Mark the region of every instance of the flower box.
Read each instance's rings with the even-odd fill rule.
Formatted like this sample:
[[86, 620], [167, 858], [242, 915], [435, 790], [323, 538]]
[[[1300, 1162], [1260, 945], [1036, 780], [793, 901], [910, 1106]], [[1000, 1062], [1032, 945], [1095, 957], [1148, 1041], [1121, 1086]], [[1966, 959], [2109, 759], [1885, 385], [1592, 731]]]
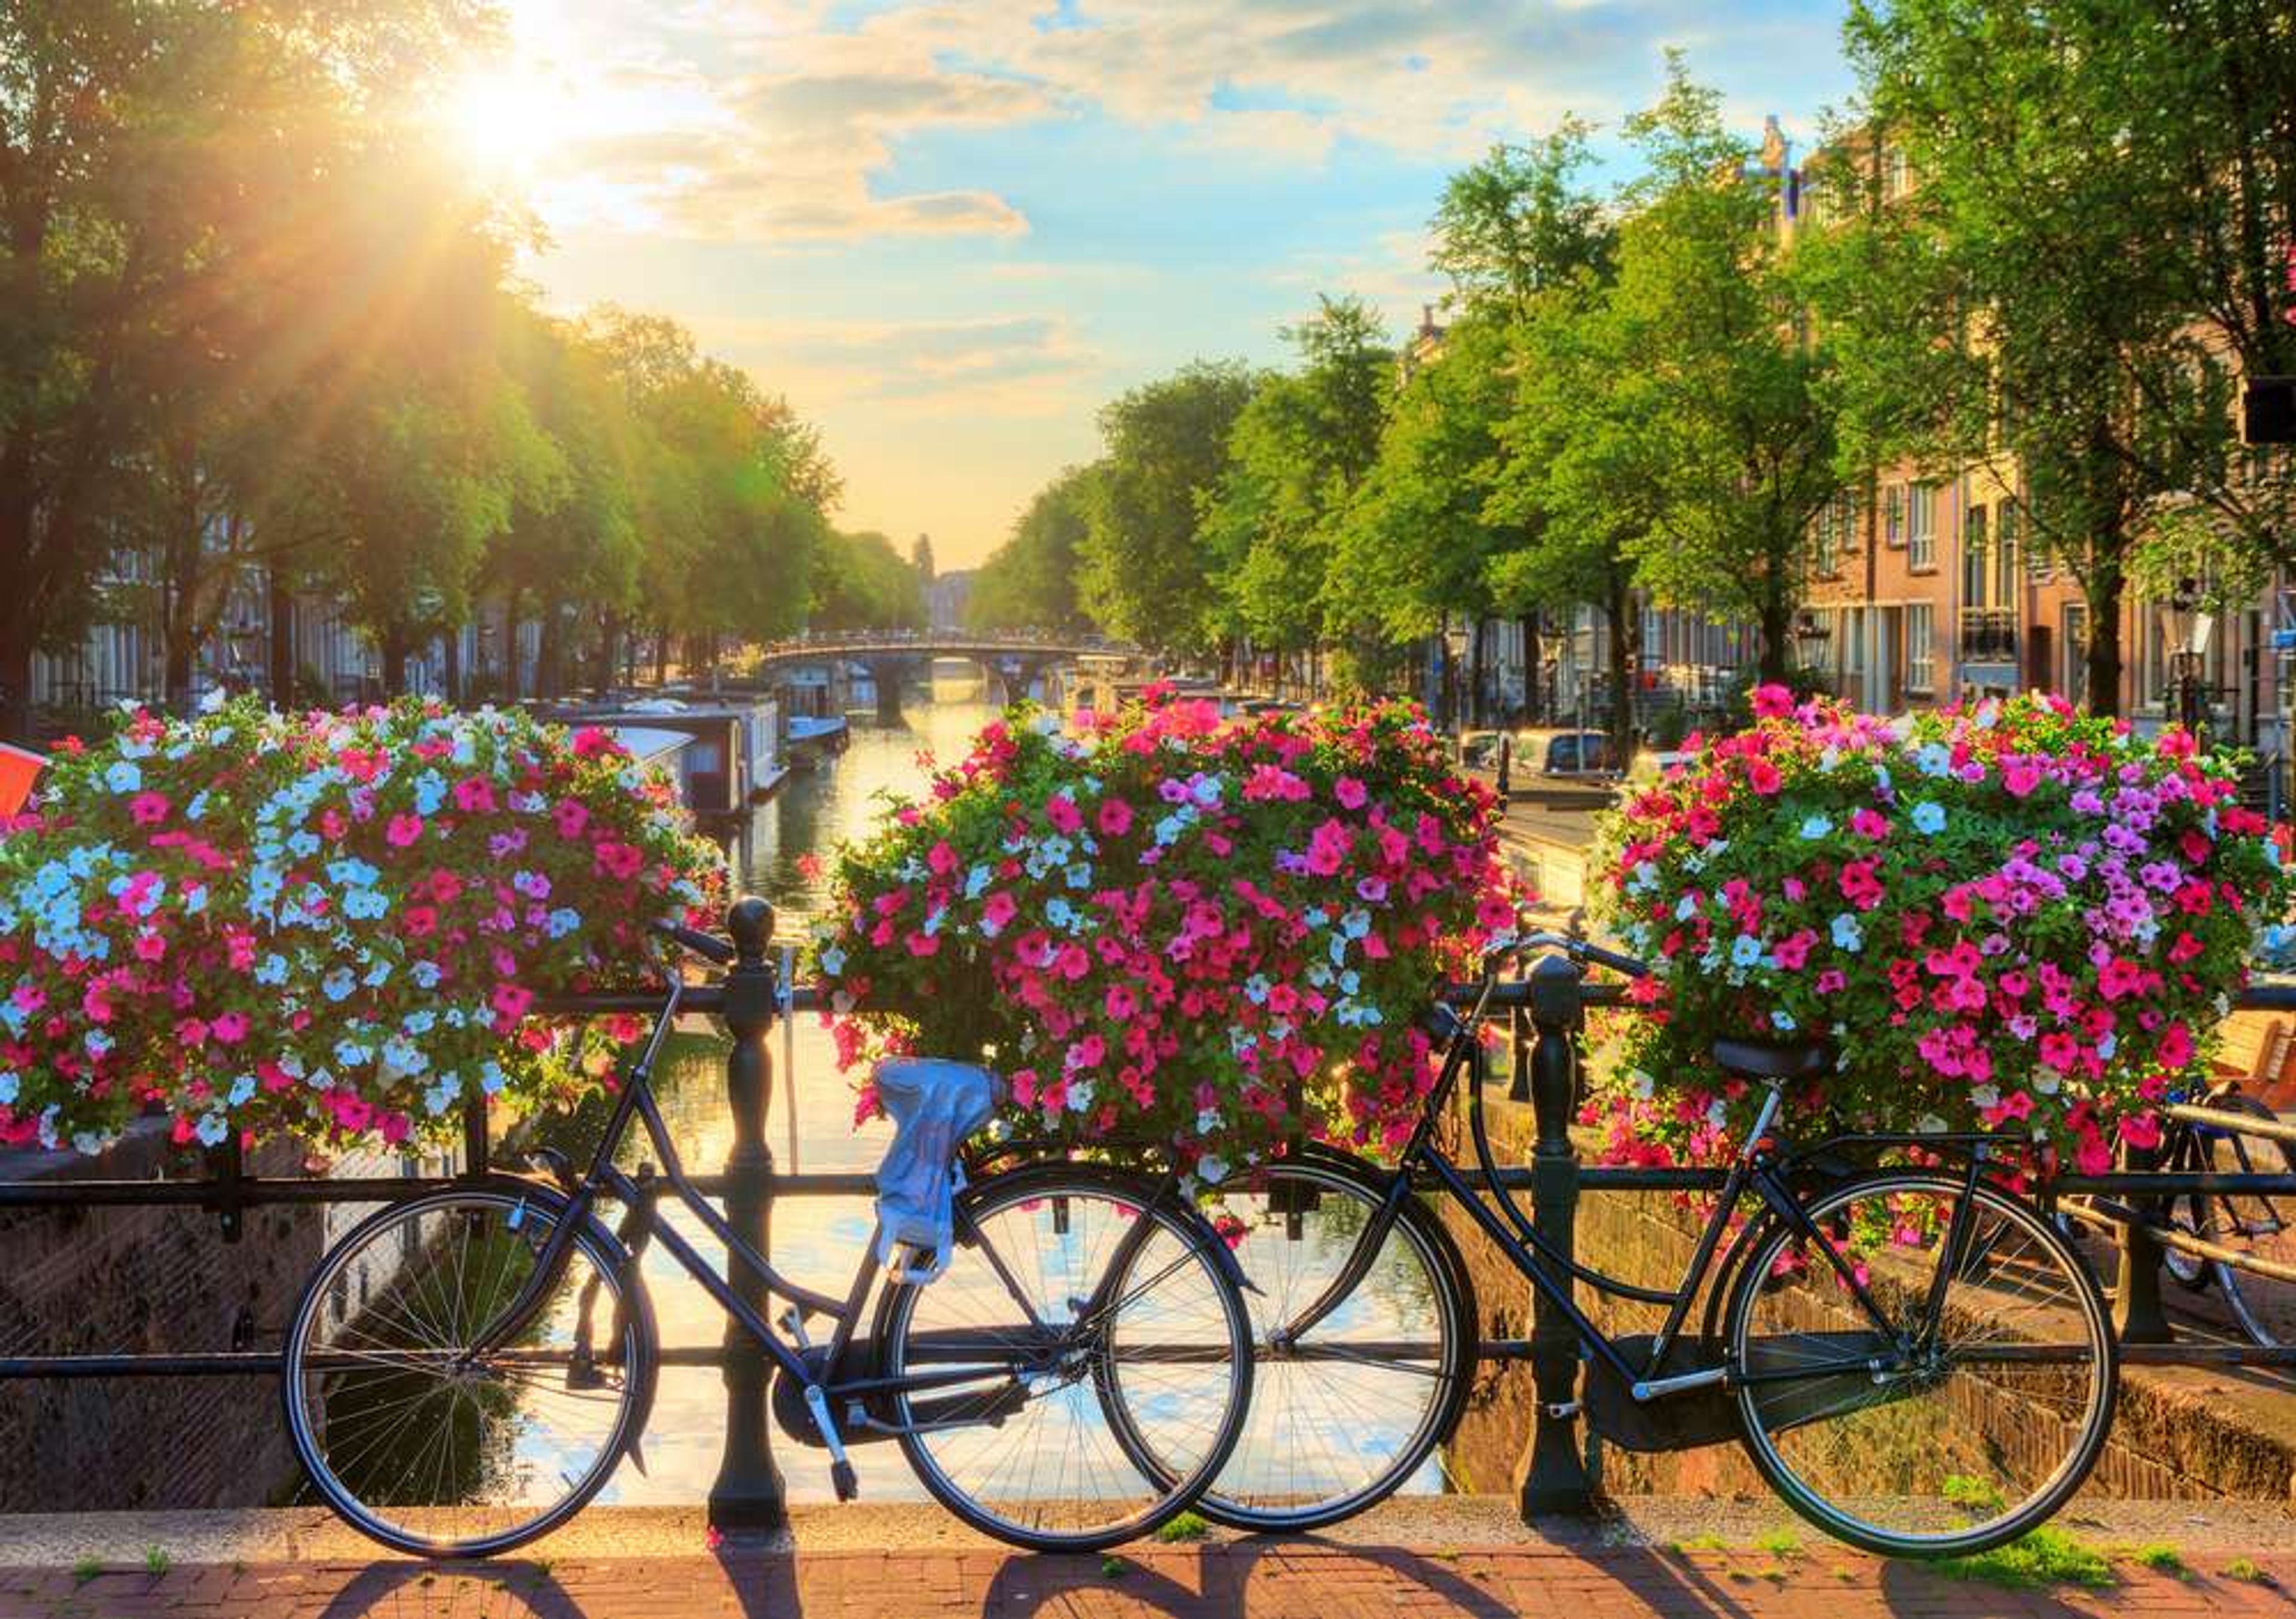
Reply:
[[1009, 1124], [1076, 1143], [1146, 1143], [1215, 1179], [1296, 1130], [1373, 1146], [1401, 1140], [1434, 1076], [1434, 1054], [1421, 1017], [1431, 985], [1470, 964], [1474, 946], [1513, 916], [1496, 854], [1494, 798], [1450, 771], [1439, 743], [1414, 711], [1398, 704], [1327, 715], [1270, 714], [1225, 724], [1211, 705], [1157, 696], [1146, 704], [1083, 719], [1070, 736], [1048, 717], [1018, 711], [984, 730], [967, 759], [936, 776], [923, 801], [897, 804], [875, 834], [840, 851], [833, 877], [834, 911], [817, 930], [813, 959], [835, 992], [830, 1019], [848, 1066], [893, 1050], [988, 1058], [1010, 1078]]
[[537, 992], [582, 989], [640, 956], [652, 919], [684, 916], [723, 890], [721, 857], [687, 831], [668, 780], [640, 768], [603, 731], [566, 732], [517, 711], [457, 712], [417, 701], [339, 713], [276, 714], [242, 699], [177, 720], [135, 710], [97, 746], [69, 745], [52, 760], [30, 813], [0, 839], [0, 1141], [100, 1149], [144, 1109], [164, 1108], [181, 1142], [285, 1133], [324, 1146], [370, 1136], [390, 1144], [452, 1135], [463, 1099], [502, 1094], [529, 1106], [561, 1100], [595, 1082], [604, 1058], [529, 1010]]
[[1832, 1074], [1792, 1089], [1796, 1108], [1864, 1129], [1997, 1131], [2038, 1162], [2065, 1155], [2087, 1171], [2107, 1166], [2115, 1134], [2144, 1146], [2158, 1139], [2150, 1104], [2206, 1077], [2216, 1028], [2243, 982], [2259, 930], [2283, 916], [2291, 889], [2261, 818], [2238, 805], [2233, 760], [2201, 752], [2181, 729], [2145, 741], [2120, 722], [2079, 715], [2060, 699], [2032, 696], [1890, 722], [1764, 688], [1752, 728], [1718, 739], [1606, 819], [1595, 864], [1598, 919], [1658, 968], [1587, 1112], [1607, 1128], [1612, 1156], [1657, 1163], [1710, 1161], [1743, 1131], [1759, 1097], [1717, 1071], [1710, 1048], [1719, 1037], [1824, 1040], [1836, 1055]]

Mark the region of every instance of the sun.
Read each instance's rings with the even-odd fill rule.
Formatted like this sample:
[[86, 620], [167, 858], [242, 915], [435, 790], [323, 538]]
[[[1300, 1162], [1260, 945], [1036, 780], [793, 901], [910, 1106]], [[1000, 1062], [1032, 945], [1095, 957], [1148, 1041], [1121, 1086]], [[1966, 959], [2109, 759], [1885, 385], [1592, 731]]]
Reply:
[[563, 86], [523, 66], [491, 66], [470, 72], [450, 90], [441, 103], [439, 121], [444, 136], [474, 169], [489, 176], [517, 177], [530, 175], [564, 140], [570, 132], [569, 98]]

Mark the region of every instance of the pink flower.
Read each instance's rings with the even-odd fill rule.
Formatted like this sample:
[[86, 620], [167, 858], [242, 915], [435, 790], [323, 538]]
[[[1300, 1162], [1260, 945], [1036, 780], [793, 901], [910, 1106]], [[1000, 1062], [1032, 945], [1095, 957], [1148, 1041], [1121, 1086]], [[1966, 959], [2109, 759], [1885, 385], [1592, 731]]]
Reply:
[[472, 777], [455, 784], [451, 793], [456, 807], [466, 813], [492, 812], [496, 807], [496, 801], [492, 783], [484, 777]]
[[981, 918], [983, 931], [993, 936], [1004, 929], [1018, 913], [1018, 905], [1010, 893], [1003, 891], [996, 891], [988, 895], [982, 905]]
[[250, 1020], [244, 1013], [234, 1010], [219, 1015], [211, 1023], [209, 1031], [216, 1041], [226, 1045], [237, 1044], [247, 1037], [250, 1031]]
[[525, 1016], [533, 999], [532, 993], [522, 987], [509, 983], [497, 983], [490, 993], [490, 1003], [497, 1015], [496, 1026], [499, 1029]]
[[1334, 796], [1341, 806], [1349, 810], [1361, 809], [1368, 800], [1368, 793], [1363, 783], [1352, 777], [1342, 776], [1334, 783]]
[[1128, 834], [1136, 819], [1131, 806], [1122, 800], [1111, 798], [1103, 801], [1097, 811], [1096, 823], [1101, 834], [1112, 838], [1120, 838]]
[[1046, 806], [1046, 818], [1056, 830], [1064, 834], [1072, 834], [1083, 827], [1083, 818], [1073, 799], [1062, 793], [1048, 798]]
[[166, 796], [155, 791], [138, 792], [131, 800], [129, 807], [132, 820], [138, 826], [156, 825], [167, 818], [171, 806]]
[[1746, 768], [1748, 785], [1754, 793], [1762, 796], [1774, 796], [1782, 787], [1782, 776], [1775, 765], [1767, 759], [1757, 758], [1748, 761]]
[[581, 835], [589, 819], [589, 812], [585, 805], [571, 798], [559, 801], [552, 811], [552, 818], [561, 838], [570, 841]]
[[1766, 683], [1754, 688], [1751, 696], [1751, 705], [1754, 716], [1759, 719], [1780, 718], [1791, 714], [1794, 706], [1792, 692], [1786, 686], [1775, 683]]
[[409, 847], [420, 839], [424, 828], [424, 823], [419, 816], [409, 814], [394, 814], [386, 826], [386, 840], [391, 846], [401, 848]]

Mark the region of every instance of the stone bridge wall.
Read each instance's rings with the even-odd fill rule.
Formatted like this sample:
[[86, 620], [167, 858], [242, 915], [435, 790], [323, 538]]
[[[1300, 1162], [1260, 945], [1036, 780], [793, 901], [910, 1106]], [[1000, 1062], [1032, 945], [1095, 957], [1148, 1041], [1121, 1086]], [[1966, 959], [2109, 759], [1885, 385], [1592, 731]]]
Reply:
[[[191, 1208], [33, 1209], [0, 1212], [0, 1354], [212, 1352], [232, 1349], [234, 1326], [244, 1311], [255, 1331], [250, 1348], [274, 1350], [328, 1238], [364, 1210], [276, 1204], [246, 1211], [242, 1241], [225, 1244], [216, 1214]], [[0, 1381], [0, 1512], [264, 1505], [282, 1497], [299, 1478], [283, 1423], [276, 1379], [266, 1376]], [[65, 1154], [0, 1154], [0, 1177], [13, 1180], [58, 1176], [115, 1179], [157, 1178], [172, 1160], [160, 1126], [147, 1123], [98, 1160]], [[293, 1174], [301, 1162], [296, 1148], [275, 1146], [250, 1155], [250, 1174]], [[374, 1158], [340, 1165], [345, 1174], [391, 1174], [398, 1160]]]
[[[2242, 1498], [2296, 1507], [2296, 1380], [2258, 1368], [2126, 1368], [2112, 1439], [2083, 1492], [2113, 1498]], [[1673, 1195], [1596, 1192], [1581, 1196], [1576, 1219], [1579, 1261], [1636, 1285], [1671, 1288], [1687, 1268], [1701, 1215]], [[1484, 1366], [1446, 1459], [1456, 1490], [1509, 1492], [1536, 1408], [1529, 1364], [1510, 1362]], [[1637, 1455], [1589, 1439], [1590, 1473], [1612, 1494], [1677, 1493], [1728, 1497], [1764, 1496], [1767, 1489], [1734, 1443], [1668, 1454]], [[1486, 1337], [1527, 1337], [1529, 1286], [1462, 1212], [1445, 1213], [1473, 1275]], [[1529, 1106], [1494, 1099], [1486, 1104], [1495, 1152], [1503, 1164], [1529, 1164], [1535, 1130]], [[1605, 1297], [1581, 1285], [1578, 1302], [1612, 1334], [1652, 1333], [1662, 1323], [1663, 1309]], [[1972, 1414], [1997, 1435], [2014, 1435], [2031, 1418], [2022, 1409]], [[1694, 1330], [1705, 1303], [1702, 1298], [1690, 1319]]]

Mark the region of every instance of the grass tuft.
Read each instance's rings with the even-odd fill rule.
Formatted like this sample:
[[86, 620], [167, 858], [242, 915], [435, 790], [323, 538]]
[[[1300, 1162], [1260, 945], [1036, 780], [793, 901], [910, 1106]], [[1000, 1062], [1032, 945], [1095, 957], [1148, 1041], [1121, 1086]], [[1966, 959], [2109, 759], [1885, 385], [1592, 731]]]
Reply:
[[1155, 1539], [1160, 1542], [1176, 1543], [1200, 1541], [1208, 1536], [1211, 1526], [1208, 1520], [1192, 1510], [1184, 1510], [1155, 1531]]
[[2177, 1548], [2165, 1542], [2152, 1542], [2140, 1546], [2131, 1554], [2133, 1561], [2148, 1569], [2182, 1578], [2189, 1573], [2185, 1561]]
[[2098, 1549], [2062, 1530], [2045, 1525], [2007, 1544], [1973, 1556], [1943, 1559], [1933, 1566], [1948, 1577], [2021, 1590], [2068, 1584], [2092, 1590], [2108, 1589], [2120, 1582], [2107, 1557]]
[[2269, 1586], [2276, 1583], [2272, 1575], [2249, 1557], [2240, 1557], [2228, 1563], [2221, 1572], [2226, 1578], [2242, 1582]]
[[105, 1566], [101, 1560], [93, 1557], [86, 1557], [74, 1563], [70, 1571], [76, 1584], [85, 1585], [101, 1575], [104, 1571]]
[[1123, 1578], [1129, 1571], [1130, 1566], [1125, 1558], [1113, 1554], [1103, 1556], [1101, 1565], [1101, 1572], [1104, 1577], [1111, 1579]]
[[166, 1549], [154, 1543], [146, 1549], [144, 1560], [148, 1574], [155, 1580], [164, 1577], [172, 1566], [172, 1557]]
[[1670, 1542], [1670, 1549], [1678, 1552], [1687, 1552], [1707, 1550], [1721, 1551], [1729, 1549], [1727, 1543], [1719, 1534], [1706, 1533], [1680, 1538]]
[[1782, 1558], [1796, 1557], [1803, 1552], [1803, 1542], [1792, 1530], [1782, 1527], [1764, 1533], [1754, 1540], [1753, 1545], [1755, 1549]]

